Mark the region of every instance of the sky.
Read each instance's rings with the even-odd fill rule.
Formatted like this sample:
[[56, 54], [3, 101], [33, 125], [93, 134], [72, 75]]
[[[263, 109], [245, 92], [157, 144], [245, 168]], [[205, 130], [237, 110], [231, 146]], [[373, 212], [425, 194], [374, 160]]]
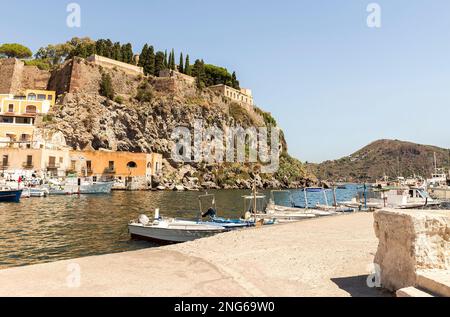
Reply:
[[[208, 63], [219, 65], [237, 73], [242, 87], [252, 88], [257, 106], [272, 113], [285, 133], [291, 154], [303, 161], [318, 162], [343, 157], [378, 139], [396, 139], [450, 148], [450, 0], [376, 0], [381, 10], [381, 28], [370, 28], [367, 23], [367, 6], [375, 1], [353, 0], [244, 0], [217, 1], [213, 0], [135, 0], [121, 1], [113, 0], [75, 1], [53, 0], [33, 0], [11, 1], [0, 0], [2, 7], [18, 14], [4, 14], [0, 20], [0, 43], [16, 42], [26, 45], [34, 51], [47, 44], [64, 42], [75, 36], [88, 36], [94, 39], [109, 38], [114, 41], [131, 42], [136, 53], [147, 42], [162, 50], [174, 48], [178, 57], [180, 51], [190, 54], [191, 60], [202, 58]], [[69, 28], [66, 23], [67, 5], [72, 2], [79, 3], [81, 10], [81, 28]]]

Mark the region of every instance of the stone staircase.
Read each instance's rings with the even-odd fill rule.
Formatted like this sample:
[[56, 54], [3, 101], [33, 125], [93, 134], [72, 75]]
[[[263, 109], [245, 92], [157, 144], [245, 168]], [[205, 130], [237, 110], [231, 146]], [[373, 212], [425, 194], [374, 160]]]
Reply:
[[401, 289], [397, 291], [397, 297], [450, 297], [450, 270], [421, 270], [416, 273], [417, 279], [415, 287], [409, 287]]

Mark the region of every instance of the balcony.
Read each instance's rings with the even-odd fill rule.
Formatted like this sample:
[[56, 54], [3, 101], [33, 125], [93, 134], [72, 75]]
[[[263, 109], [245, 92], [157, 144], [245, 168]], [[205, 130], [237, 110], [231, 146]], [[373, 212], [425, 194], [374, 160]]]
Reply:
[[116, 173], [116, 169], [113, 167], [111, 168], [107, 168], [104, 170], [104, 174], [114, 174]]
[[24, 162], [22, 165], [23, 168], [28, 169], [32, 169], [34, 166], [35, 165], [31, 162]]
[[92, 175], [93, 173], [93, 172], [92, 168], [82, 168], [81, 173], [85, 175]]
[[58, 163], [48, 163], [47, 165], [47, 169], [50, 170], [58, 169], [62, 166]]

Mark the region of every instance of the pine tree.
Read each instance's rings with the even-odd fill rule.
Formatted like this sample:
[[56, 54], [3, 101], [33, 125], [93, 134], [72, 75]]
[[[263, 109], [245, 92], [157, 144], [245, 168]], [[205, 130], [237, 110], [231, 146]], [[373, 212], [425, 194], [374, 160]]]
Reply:
[[181, 73], [184, 73], [184, 61], [183, 54], [182, 51], [180, 54], [180, 58], [178, 67], [178, 71]]
[[186, 60], [184, 68], [184, 72], [185, 74], [190, 76], [191, 74], [191, 72], [190, 59], [188, 54], [186, 57]]

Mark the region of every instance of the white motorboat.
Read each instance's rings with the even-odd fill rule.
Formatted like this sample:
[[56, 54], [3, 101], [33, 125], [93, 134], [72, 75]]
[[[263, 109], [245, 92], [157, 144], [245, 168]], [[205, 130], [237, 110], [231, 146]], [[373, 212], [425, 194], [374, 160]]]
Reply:
[[29, 198], [34, 197], [32, 198], [39, 197], [47, 197], [49, 194], [49, 190], [46, 188], [39, 188], [27, 187], [23, 189], [23, 192], [22, 197]]
[[140, 216], [138, 221], [131, 221], [128, 226], [130, 234], [134, 238], [142, 239], [165, 243], [179, 243], [191, 241], [215, 235], [226, 231], [226, 228], [219, 225], [207, 224], [201, 222], [173, 219], [163, 219], [159, 218], [159, 210], [155, 216], [155, 219], [152, 223], [147, 216], [143, 215]]
[[62, 181], [53, 180], [49, 180], [47, 184], [43, 188], [47, 189], [50, 195], [64, 195], [87, 194], [110, 194], [115, 183], [113, 182], [104, 182], [94, 181], [90, 178], [69, 178]]
[[352, 201], [343, 203], [347, 206], [354, 208], [362, 208], [366, 207], [370, 209], [394, 208], [395, 209], [412, 209], [436, 207], [441, 205], [441, 201], [433, 199], [423, 188], [402, 186], [396, 187], [386, 187], [372, 191], [374, 192], [368, 192], [364, 194], [365, 198], [363, 199], [358, 199], [354, 198]]

